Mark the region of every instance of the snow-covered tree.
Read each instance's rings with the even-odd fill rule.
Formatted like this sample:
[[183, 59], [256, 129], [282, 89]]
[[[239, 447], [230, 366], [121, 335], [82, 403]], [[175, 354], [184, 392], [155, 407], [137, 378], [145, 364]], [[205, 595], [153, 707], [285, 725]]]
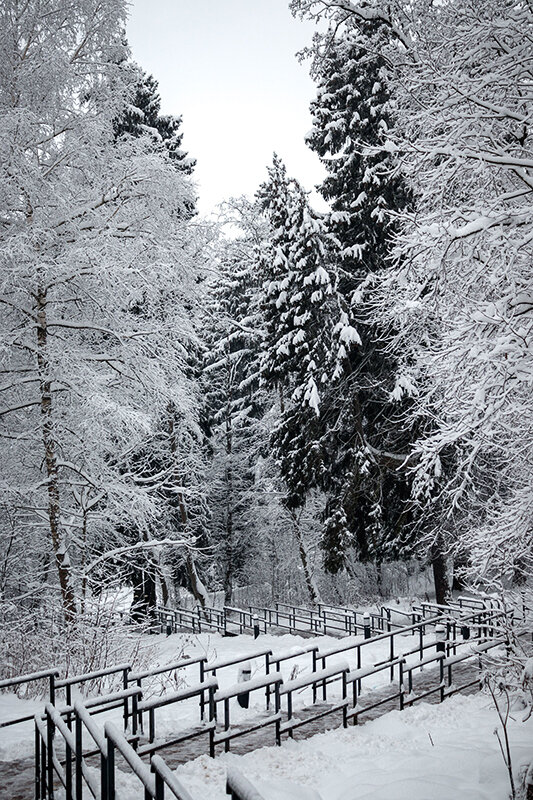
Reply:
[[296, 0], [292, 8], [311, 14], [325, 12], [339, 20], [339, 12], [357, 26], [366, 26], [369, 20], [380, 21], [391, 32], [391, 44], [382, 53], [388, 61], [398, 104], [398, 123], [390, 134], [390, 149], [397, 153], [417, 195], [416, 213], [406, 215], [398, 241], [399, 267], [384, 284], [379, 309], [383, 319], [398, 331], [393, 346], [404, 357], [397, 390], [412, 394], [425, 434], [417, 443], [414, 497], [435, 518], [437, 531], [464, 529], [473, 572], [487, 581], [520, 580], [530, 572], [532, 548], [531, 525], [531, 472], [526, 449], [531, 437], [531, 215], [532, 170], [529, 102], [532, 16], [530, 5], [515, 0], [437, 4], [392, 2], [363, 3]]
[[335, 572], [346, 564], [347, 549], [354, 547], [359, 558], [379, 560], [401, 554], [407, 555], [411, 521], [408, 479], [400, 467], [408, 451], [409, 435], [401, 416], [406, 412], [392, 395], [395, 385], [397, 362], [383, 346], [389, 332], [376, 325], [371, 299], [370, 279], [388, 271], [396, 216], [405, 208], [410, 196], [396, 157], [391, 153], [386, 134], [394, 120], [394, 100], [390, 93], [387, 61], [381, 51], [391, 38], [384, 24], [373, 21], [331, 29], [316, 39], [312, 73], [318, 85], [316, 98], [312, 103], [313, 127], [306, 141], [319, 155], [328, 173], [319, 190], [332, 205], [325, 224], [334, 247], [341, 307], [353, 318], [360, 344], [351, 350], [343, 382], [328, 400], [329, 425], [324, 432], [324, 447], [328, 454], [329, 467], [323, 478], [328, 497], [325, 519], [325, 547], [328, 567]]
[[197, 162], [182, 149], [183, 134], [180, 129], [182, 124], [182, 116], [161, 115], [161, 100], [158, 90], [158, 82], [153, 76], [144, 72], [135, 64], [128, 64], [124, 67], [130, 71], [129, 81], [135, 80], [135, 87], [133, 96], [127, 103], [113, 122], [116, 138], [126, 134], [132, 136], [148, 136], [152, 138], [154, 143], [160, 145], [165, 148], [174, 166], [179, 170], [187, 174], [191, 174]]
[[[66, 619], [73, 620], [79, 607], [78, 599], [94, 578], [103, 578], [105, 564], [154, 547], [148, 532], [161, 516], [160, 491], [175, 468], [171, 452], [156, 436], [164, 428], [169, 404], [178, 407], [185, 426], [194, 429], [198, 400], [187, 370], [187, 351], [195, 336], [191, 319], [202, 234], [186, 214], [195, 194], [183, 174], [172, 167], [171, 158], [147, 138], [115, 137], [113, 123], [135, 90], [124, 64], [122, 37], [126, 6], [121, 1], [20, 3], [9, 0], [0, 8], [0, 192], [4, 201], [0, 217], [2, 400], [0, 419], [3, 456], [1, 482], [7, 542], [14, 528], [33, 560], [23, 588], [18, 581], [5, 590], [12, 597], [23, 589], [37, 599], [48, 579], [52, 588], [58, 581]], [[146, 482], [143, 465], [135, 466], [135, 455], [158, 452], [162, 473]], [[167, 529], [166, 543], [193, 541], [189, 531], [178, 533]], [[134, 545], [122, 533], [128, 525], [144, 533]]]
[[331, 203], [331, 213], [328, 217], [328, 231], [337, 239], [342, 291], [348, 298], [369, 273], [382, 270], [390, 253], [395, 213], [406, 207], [409, 197], [405, 181], [398, 169], [398, 162], [388, 148], [387, 132], [394, 122], [394, 100], [390, 92], [387, 62], [381, 52], [390, 38], [385, 25], [372, 21], [359, 26], [348, 25], [340, 35], [330, 31], [314, 43], [317, 49], [311, 72], [317, 84], [317, 97], [311, 104], [313, 126], [306, 138], [308, 146], [319, 155], [328, 174], [320, 187], [321, 194]]
[[322, 440], [328, 425], [328, 404], [324, 402], [325, 395], [329, 397], [344, 376], [351, 349], [361, 343], [358, 334], [350, 321], [349, 310], [343, 307], [337, 288], [337, 279], [328, 246], [329, 242], [323, 219], [311, 209], [307, 196], [297, 181], [288, 178], [283, 164], [275, 157], [267, 180], [258, 193], [262, 207], [271, 225], [271, 247], [264, 264], [265, 316], [267, 323], [264, 344], [263, 375], [265, 380], [275, 382], [279, 392], [280, 418], [272, 439], [275, 452], [287, 490], [286, 505], [292, 512], [303, 506], [310, 491], [322, 487], [331, 466]]
[[228, 205], [227, 215], [238, 234], [235, 238], [223, 240], [220, 247], [219, 270], [211, 289], [205, 322], [204, 342], [205, 354], [202, 384], [205, 388], [205, 412], [209, 435], [210, 467], [207, 478], [209, 486], [210, 534], [214, 551], [215, 578], [223, 587], [226, 603], [231, 603], [233, 589], [243, 578], [257, 549], [259, 533], [252, 524], [250, 511], [255, 499], [255, 467], [261, 448], [265, 445], [258, 423], [264, 411], [264, 393], [259, 387], [259, 363], [263, 321], [259, 307], [260, 276], [258, 266], [265, 237], [265, 225], [251, 201], [241, 198]]

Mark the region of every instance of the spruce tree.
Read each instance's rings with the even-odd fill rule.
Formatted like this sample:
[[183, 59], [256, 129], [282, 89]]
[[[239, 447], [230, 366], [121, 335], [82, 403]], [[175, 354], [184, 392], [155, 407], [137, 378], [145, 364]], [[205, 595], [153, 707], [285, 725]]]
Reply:
[[235, 239], [225, 241], [221, 247], [218, 275], [208, 299], [204, 339], [205, 353], [202, 381], [204, 392], [210, 466], [209, 470], [210, 542], [215, 554], [213, 579], [223, 588], [226, 604], [231, 603], [233, 589], [243, 577], [257, 546], [257, 539], [250, 518], [250, 496], [254, 488], [255, 467], [261, 442], [257, 424], [263, 412], [262, 396], [258, 390], [260, 345], [262, 323], [257, 305], [259, 281], [257, 267], [262, 239], [261, 222], [250, 203], [244, 200], [237, 202], [238, 223], [243, 233]]
[[129, 67], [133, 73], [137, 75], [134, 93], [129, 104], [125, 106], [121, 115], [114, 120], [114, 130], [116, 138], [126, 134], [134, 137], [145, 136], [150, 136], [155, 143], [160, 143], [165, 149], [176, 168], [186, 174], [191, 174], [196, 164], [195, 159], [191, 158], [182, 148], [183, 134], [180, 130], [182, 122], [182, 116], [161, 115], [161, 100], [158, 90], [158, 81], [152, 76], [143, 71], [138, 65], [133, 63]]
[[334, 572], [346, 565], [346, 551], [351, 544], [360, 559], [380, 559], [406, 549], [409, 486], [405, 475], [397, 470], [403, 460], [393, 454], [404, 453], [410, 438], [400, 421], [402, 409], [393, 399], [397, 364], [384, 344], [391, 332], [377, 329], [372, 317], [372, 289], [380, 272], [386, 270], [394, 227], [394, 214], [407, 206], [410, 197], [385, 137], [392, 123], [393, 103], [388, 90], [386, 62], [380, 54], [383, 38], [388, 35], [384, 26], [373, 20], [357, 27], [349, 25], [341, 39], [327, 33], [320, 57], [315, 58], [314, 75], [318, 83], [317, 98], [311, 105], [314, 126], [306, 141], [318, 153], [329, 174], [319, 189], [332, 206], [327, 225], [337, 258], [338, 288], [342, 309], [353, 314], [361, 346], [351, 349], [343, 382], [326, 400], [328, 419], [321, 445], [329, 466], [321, 486], [328, 496], [323, 543], [326, 568]]
[[260, 188], [259, 195], [262, 207], [272, 226], [270, 261], [264, 264], [265, 316], [267, 321], [262, 372], [264, 380], [273, 382], [277, 386], [280, 399], [279, 421], [272, 436], [272, 444], [286, 488], [285, 505], [292, 513], [303, 507], [311, 492], [327, 484], [331, 465], [331, 455], [324, 446], [327, 442], [328, 408], [344, 377], [350, 351], [361, 343], [358, 334], [350, 320], [349, 310], [343, 307], [323, 219], [311, 209], [307, 196], [297, 181], [288, 178], [280, 160], [275, 155], [273, 165], [269, 170], [269, 180]]

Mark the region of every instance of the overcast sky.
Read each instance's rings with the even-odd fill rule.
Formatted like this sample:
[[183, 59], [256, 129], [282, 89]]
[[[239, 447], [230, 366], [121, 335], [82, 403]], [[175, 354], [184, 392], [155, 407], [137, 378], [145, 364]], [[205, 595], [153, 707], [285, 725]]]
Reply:
[[[159, 81], [163, 112], [183, 116], [184, 147], [198, 162], [195, 175], [199, 188], [201, 212], [209, 212], [222, 200], [245, 193], [253, 194], [265, 176], [274, 150], [285, 160], [289, 173], [297, 177], [308, 191], [321, 181], [324, 173], [316, 155], [305, 146], [304, 137], [311, 127], [309, 104], [315, 93], [315, 87], [308, 74], [308, 62], [299, 63], [294, 53], [311, 43], [314, 26], [293, 19], [288, 8], [288, 0], [132, 0], [128, 36], [134, 59]], [[313, 193], [313, 203], [321, 208], [325, 207]]]

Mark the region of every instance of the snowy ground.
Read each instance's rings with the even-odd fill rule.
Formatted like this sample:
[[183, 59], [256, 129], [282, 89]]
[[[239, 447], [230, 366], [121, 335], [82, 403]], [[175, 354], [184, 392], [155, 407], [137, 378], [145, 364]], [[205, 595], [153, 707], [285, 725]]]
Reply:
[[[318, 643], [322, 652], [340, 644], [340, 639], [331, 637], [305, 638], [288, 634], [279, 636], [271, 634], [261, 635], [256, 641], [250, 636], [224, 637], [217, 633], [204, 635], [178, 634], [167, 637], [163, 635], [146, 637], [147, 644], [152, 650], [152, 667], [168, 664], [189, 656], [207, 655], [209, 661], [232, 659], [270, 649], [274, 655], [289, 654]], [[193, 727], [199, 723], [198, 698], [157, 709], [157, 738], [163, 738], [171, 733]], [[15, 751], [18, 757], [31, 756], [33, 752], [33, 722], [28, 722], [0, 730], [0, 760], [10, 759]], [[199, 683], [199, 667], [196, 663], [176, 674], [156, 676], [142, 682], [148, 698]], [[21, 700], [9, 694], [0, 694], [0, 720], [36, 713], [44, 706], [42, 702], [31, 700]], [[235, 700], [231, 701], [231, 721], [235, 723], [265, 711], [264, 689], [251, 693], [249, 710], [241, 709]], [[283, 679], [312, 673], [311, 653], [305, 653], [281, 664]], [[388, 658], [388, 642], [371, 642], [363, 648], [362, 667]], [[217, 678], [221, 689], [237, 683], [238, 665], [217, 670]], [[388, 683], [388, 672], [384, 671], [365, 680], [364, 687], [369, 690]], [[295, 694], [293, 701], [295, 710], [312, 702], [311, 689], [305, 689]], [[351, 668], [356, 669], [355, 652], [330, 657], [327, 662], [328, 666], [347, 660]], [[265, 657], [251, 657], [252, 677], [265, 673]], [[120, 709], [95, 717], [100, 722], [110, 719], [121, 725]], [[408, 650], [416, 646], [417, 638], [406, 636], [399, 641], [398, 648]], [[328, 699], [340, 695], [339, 682], [328, 687]], [[361, 637], [345, 637], [343, 643], [363, 641]]]
[[[226, 800], [225, 777], [228, 764], [233, 764], [251, 779], [267, 800], [404, 800], [504, 800], [509, 795], [507, 774], [494, 731], [499, 723], [491, 698], [483, 695], [453, 697], [440, 706], [420, 704], [403, 712], [392, 712], [374, 721], [348, 730], [339, 729], [302, 741], [285, 741], [281, 747], [266, 747], [243, 756], [227, 754], [212, 760], [205, 755], [177, 769], [178, 776], [198, 800]], [[289, 653], [318, 641], [322, 652], [339, 645], [339, 640], [327, 637], [311, 640], [296, 636], [262, 635], [256, 642], [249, 636], [224, 638], [217, 634], [148, 637], [155, 665], [170, 663], [186, 653], [192, 657], [206, 653], [210, 662], [271, 649], [276, 654]], [[160, 709], [157, 714], [157, 738], [199, 724], [198, 701], [192, 700]], [[33, 755], [33, 724], [25, 724], [0, 730], [0, 759], [20, 758]], [[510, 725], [515, 769], [532, 756], [533, 748], [533, 721], [521, 724], [519, 711]], [[39, 710], [43, 703], [21, 700], [6, 694], [0, 696], [0, 719]], [[244, 721], [248, 716], [264, 713], [264, 689], [251, 694], [251, 709], [243, 710], [232, 700], [231, 713], [232, 722]], [[311, 656], [307, 652], [281, 665], [284, 679], [311, 672]], [[363, 649], [363, 666], [387, 659], [388, 642], [372, 642]], [[198, 682], [198, 665], [190, 665], [170, 687], [170, 691]], [[238, 666], [220, 669], [217, 675], [221, 688], [236, 683]], [[366, 680], [362, 688], [370, 690], [388, 682], [388, 672], [384, 671]], [[121, 782], [128, 798], [141, 796], [138, 785], [125, 775]], [[294, 698], [296, 708], [310, 703], [310, 690], [304, 690]], [[410, 635], [400, 639], [399, 652], [413, 648], [417, 640]], [[162, 693], [164, 676], [153, 680], [148, 692], [152, 695]], [[264, 658], [252, 658], [252, 675], [264, 672]], [[95, 718], [102, 722], [111, 718], [120, 724], [120, 710]], [[328, 700], [339, 693], [341, 687], [336, 683], [328, 691]], [[328, 659], [328, 665], [347, 658], [344, 653]], [[348, 654], [349, 667], [355, 668], [355, 654]]]
[[[269, 747], [241, 756], [226, 753], [214, 761], [204, 756], [177, 769], [177, 775], [198, 800], [225, 800], [225, 777], [227, 765], [232, 764], [250, 779], [267, 800], [507, 800], [509, 793], [508, 777], [494, 731], [499, 722], [491, 699], [480, 695], [456, 696], [437, 706], [422, 704], [401, 712], [391, 712], [376, 720], [354, 728], [333, 730], [304, 741], [286, 742], [280, 748]], [[517, 720], [510, 724], [515, 771], [533, 755], [533, 720], [523, 724]]]

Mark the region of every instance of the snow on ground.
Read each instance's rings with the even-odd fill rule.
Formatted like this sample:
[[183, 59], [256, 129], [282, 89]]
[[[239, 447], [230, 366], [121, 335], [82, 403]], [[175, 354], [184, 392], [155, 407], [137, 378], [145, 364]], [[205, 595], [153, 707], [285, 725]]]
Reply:
[[[203, 756], [178, 768], [176, 775], [198, 800], [226, 800], [225, 780], [227, 765], [233, 765], [250, 779], [266, 800], [507, 800], [509, 793], [508, 777], [494, 732], [499, 722], [491, 699], [483, 694], [465, 696], [455, 696], [436, 706], [423, 703], [402, 712], [394, 711], [361, 726], [333, 730], [302, 741], [287, 741], [280, 747], [267, 747], [245, 755], [224, 754], [213, 760]], [[515, 772], [532, 757], [533, 719], [524, 724], [518, 720], [509, 723]]]

